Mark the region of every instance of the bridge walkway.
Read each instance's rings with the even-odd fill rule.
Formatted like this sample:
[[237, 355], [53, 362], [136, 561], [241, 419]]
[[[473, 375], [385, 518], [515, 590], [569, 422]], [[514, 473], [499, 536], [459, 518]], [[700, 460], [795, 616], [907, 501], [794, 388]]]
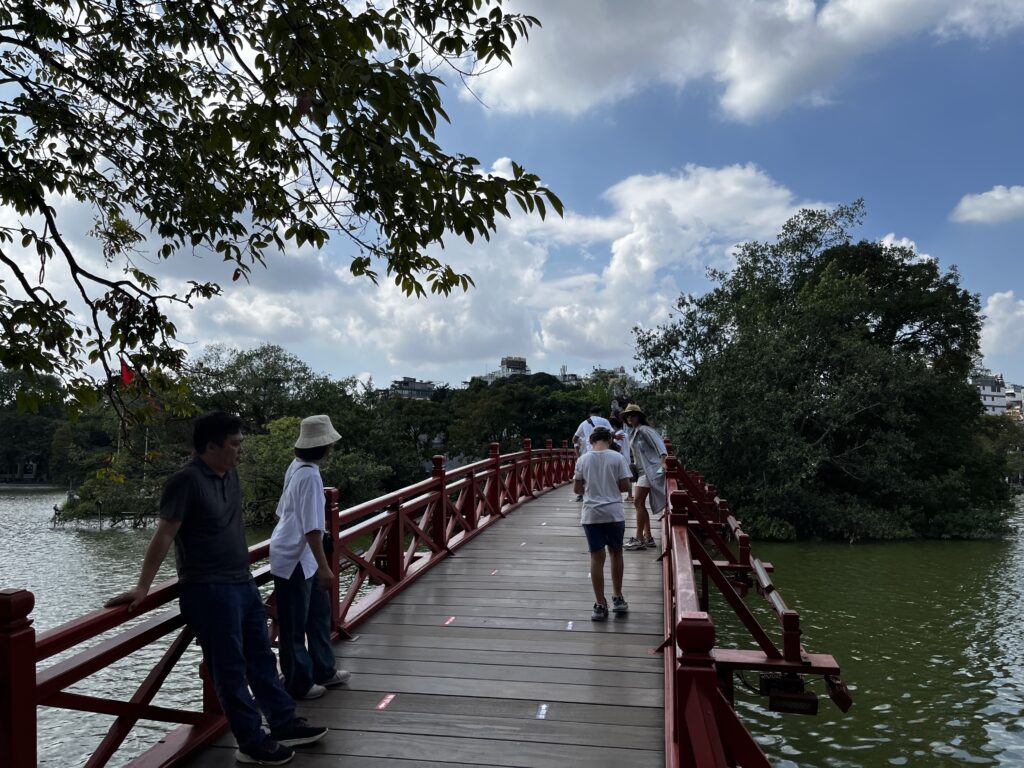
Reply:
[[[527, 502], [432, 569], [358, 628], [355, 638], [336, 645], [339, 666], [353, 671], [351, 683], [315, 701], [301, 702], [300, 714], [331, 729], [323, 741], [299, 750], [295, 766], [363, 768], [441, 766], [636, 766], [664, 766], [663, 700], [664, 678], [662, 655], [651, 652], [663, 640], [662, 577], [655, 550], [626, 553], [624, 593], [631, 606], [628, 616], [603, 623], [590, 622], [592, 597], [586, 541], [578, 524], [579, 508], [568, 485]], [[194, 768], [234, 766], [234, 742], [228, 734], [186, 764]]]

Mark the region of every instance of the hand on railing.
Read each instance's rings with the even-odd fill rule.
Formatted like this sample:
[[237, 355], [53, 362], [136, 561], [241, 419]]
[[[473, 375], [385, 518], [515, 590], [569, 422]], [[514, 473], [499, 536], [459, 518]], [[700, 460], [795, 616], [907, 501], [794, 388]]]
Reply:
[[109, 608], [128, 603], [128, 612], [134, 611], [148, 594], [150, 589], [139, 586], [111, 598], [104, 603], [104, 607]]

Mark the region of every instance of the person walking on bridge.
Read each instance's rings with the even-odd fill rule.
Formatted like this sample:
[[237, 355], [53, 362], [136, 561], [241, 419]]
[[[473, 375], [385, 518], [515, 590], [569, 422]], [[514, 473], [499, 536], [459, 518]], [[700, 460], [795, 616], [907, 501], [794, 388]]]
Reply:
[[[327, 728], [311, 726], [296, 716], [294, 699], [286, 692], [278, 676], [276, 659], [271, 648], [264, 605], [251, 573], [241, 509], [241, 492], [237, 470], [242, 444], [241, 419], [225, 412], [211, 412], [195, 420], [192, 440], [197, 456], [168, 480], [161, 495], [158, 526], [146, 552], [136, 587], [105, 602], [107, 607], [127, 604], [129, 613], [141, 604], [173, 542], [178, 575], [180, 611], [200, 645], [220, 703], [238, 745], [237, 762], [279, 766], [294, 758], [293, 746], [315, 742], [327, 734]], [[261, 710], [270, 728], [269, 736], [262, 727]]]
[[[637, 478], [634, 496], [634, 506], [636, 514], [636, 534], [626, 542], [625, 549], [633, 551], [657, 547], [651, 529], [651, 515], [657, 516], [664, 512], [666, 505], [665, 473], [667, 458], [667, 447], [659, 434], [647, 424], [646, 416], [637, 404], [629, 404], [621, 414], [630, 428], [628, 435], [632, 465], [636, 468]], [[651, 513], [647, 511], [646, 502], [650, 497]]]
[[612, 594], [612, 613], [621, 614], [628, 612], [628, 605], [622, 593], [624, 565], [623, 560], [623, 542], [625, 527], [625, 518], [622, 495], [629, 487], [630, 470], [621, 453], [611, 450], [612, 435], [608, 427], [596, 426], [589, 435], [591, 450], [580, 457], [576, 464], [574, 479], [574, 491], [583, 497], [581, 523], [587, 538], [591, 564], [591, 578], [595, 601], [591, 617], [592, 621], [606, 621], [609, 611], [604, 588], [604, 567], [607, 551], [611, 562]]
[[[611, 423], [601, 415], [603, 409], [599, 406], [593, 406], [590, 410], [588, 417], [579, 425], [573, 437], [573, 443], [576, 448], [579, 457], [581, 457], [590, 450], [591, 444], [589, 439], [591, 434], [596, 427], [602, 426], [611, 431]], [[576, 502], [583, 502], [583, 496], [578, 494], [576, 498]]]
[[330, 597], [334, 576], [325, 546], [325, 495], [319, 464], [330, 457], [334, 443], [341, 438], [325, 414], [302, 419], [299, 436], [294, 446], [295, 457], [286, 471], [283, 491], [275, 513], [279, 519], [270, 539], [270, 566], [277, 597], [280, 660], [286, 688], [296, 699], [314, 699], [323, 695], [327, 689], [347, 683], [351, 673], [336, 668], [334, 652], [330, 636]]

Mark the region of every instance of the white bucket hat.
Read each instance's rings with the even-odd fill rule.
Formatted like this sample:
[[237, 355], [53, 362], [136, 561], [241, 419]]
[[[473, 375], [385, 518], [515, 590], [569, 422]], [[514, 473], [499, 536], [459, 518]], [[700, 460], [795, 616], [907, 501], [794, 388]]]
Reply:
[[339, 440], [341, 436], [333, 427], [328, 415], [315, 415], [302, 420], [300, 427], [300, 434], [294, 447], [301, 449], [312, 448], [330, 445]]

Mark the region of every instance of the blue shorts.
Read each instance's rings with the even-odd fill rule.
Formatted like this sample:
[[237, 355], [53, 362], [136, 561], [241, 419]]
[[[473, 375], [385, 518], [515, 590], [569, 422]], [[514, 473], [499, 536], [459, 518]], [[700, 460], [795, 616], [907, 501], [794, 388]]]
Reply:
[[590, 552], [602, 551], [606, 546], [611, 550], [622, 550], [625, 528], [625, 521], [601, 523], [582, 524], [587, 538]]

